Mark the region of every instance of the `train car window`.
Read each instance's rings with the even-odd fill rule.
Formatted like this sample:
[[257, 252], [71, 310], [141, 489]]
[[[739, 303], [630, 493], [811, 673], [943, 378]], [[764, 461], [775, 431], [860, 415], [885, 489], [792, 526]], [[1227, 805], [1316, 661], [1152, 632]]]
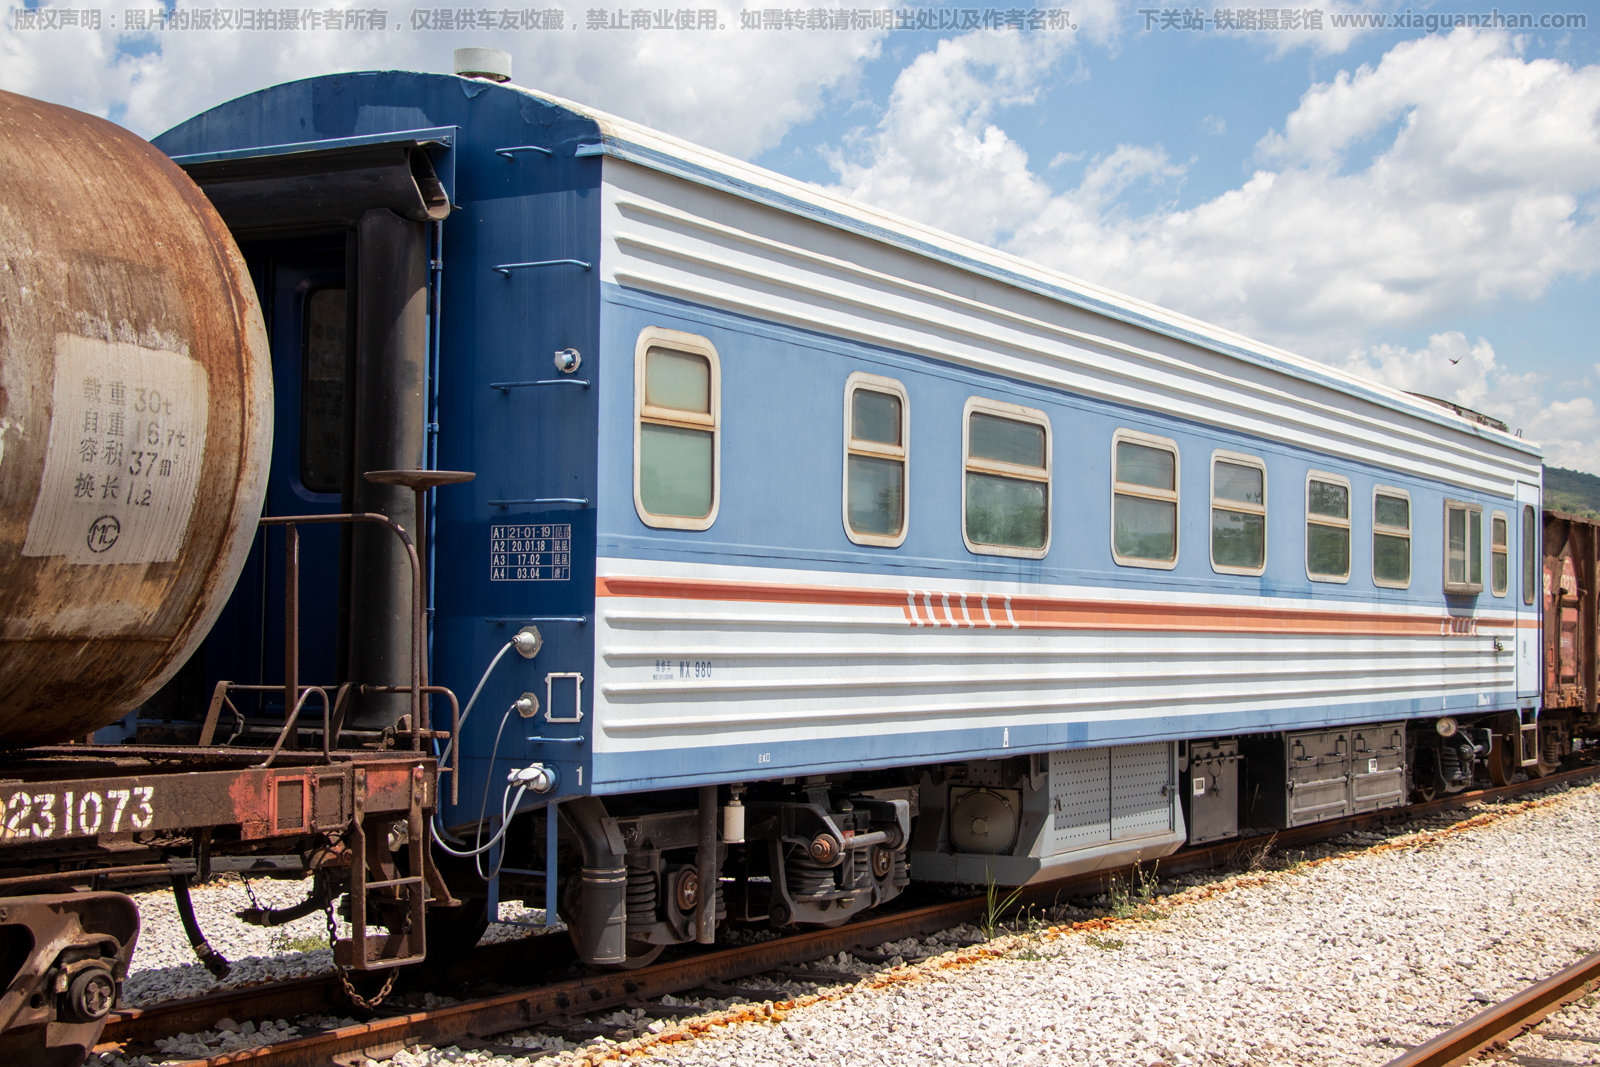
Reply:
[[1264, 572], [1266, 553], [1266, 474], [1264, 464], [1259, 458], [1222, 451], [1213, 453], [1211, 487], [1211, 561], [1214, 570], [1220, 573], [1258, 575]]
[[306, 298], [301, 392], [300, 447], [300, 481], [308, 491], [320, 493], [340, 493], [346, 453], [345, 389], [347, 361], [347, 293], [344, 287], [326, 287], [313, 290]]
[[1351, 550], [1350, 482], [1342, 476], [1313, 471], [1308, 473], [1306, 498], [1306, 572], [1311, 581], [1344, 582], [1349, 581]]
[[1503, 597], [1507, 595], [1509, 580], [1509, 543], [1508, 520], [1504, 512], [1497, 511], [1492, 513], [1491, 526], [1491, 591], [1494, 596]]
[[635, 390], [634, 490], [636, 510], [645, 525], [662, 528], [702, 530], [713, 525], [719, 505], [720, 467], [720, 374], [717, 350], [705, 337], [653, 327], [642, 331], [636, 345]]
[[1042, 559], [1047, 554], [1050, 537], [1049, 513], [1051, 465], [1050, 422], [1040, 410], [973, 396], [967, 401], [963, 414], [963, 538], [970, 552]]
[[1119, 565], [1170, 569], [1176, 566], [1178, 556], [1179, 478], [1179, 449], [1173, 440], [1119, 428], [1113, 436], [1112, 479], [1112, 556]]
[[1376, 586], [1392, 588], [1408, 588], [1411, 576], [1411, 501], [1408, 493], [1403, 490], [1379, 486], [1374, 490], [1373, 511], [1373, 579]]
[[1524, 605], [1531, 605], [1535, 602], [1536, 588], [1539, 583], [1539, 574], [1537, 560], [1537, 542], [1538, 534], [1535, 509], [1530, 505], [1525, 505], [1523, 510], [1522, 537], [1521, 541], [1522, 553], [1522, 596]]
[[850, 375], [846, 382], [844, 419], [845, 439], [843, 516], [847, 536], [855, 543], [897, 548], [906, 538], [908, 513], [906, 495], [909, 455], [909, 403], [903, 386], [896, 380], [858, 372]]
[[1477, 505], [1447, 500], [1445, 504], [1445, 592], [1451, 593], [1475, 594], [1481, 592], [1483, 575], [1482, 508]]

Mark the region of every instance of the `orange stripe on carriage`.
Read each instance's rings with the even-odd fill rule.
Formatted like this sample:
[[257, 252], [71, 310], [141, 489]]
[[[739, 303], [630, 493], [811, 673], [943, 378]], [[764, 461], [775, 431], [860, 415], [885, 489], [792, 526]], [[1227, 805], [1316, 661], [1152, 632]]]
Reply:
[[1126, 603], [998, 594], [965, 594], [966, 605], [960, 603], [963, 594], [936, 591], [636, 577], [601, 577], [596, 580], [596, 596], [877, 608], [894, 610], [913, 627], [1050, 630], [1106, 630], [1184, 632], [1283, 632], [1356, 635], [1468, 635], [1486, 630], [1538, 627], [1537, 620], [1485, 619], [1437, 614], [1396, 614], [1355, 611], [1151, 603]]

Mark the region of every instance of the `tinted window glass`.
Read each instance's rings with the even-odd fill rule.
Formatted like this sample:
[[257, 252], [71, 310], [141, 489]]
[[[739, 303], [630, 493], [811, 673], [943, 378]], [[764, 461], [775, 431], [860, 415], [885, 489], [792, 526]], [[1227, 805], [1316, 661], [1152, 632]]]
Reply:
[[900, 532], [903, 512], [902, 505], [904, 466], [903, 461], [853, 454], [848, 456], [848, 519], [851, 529], [858, 533], [894, 537]]
[[968, 539], [979, 544], [1034, 549], [1042, 548], [1046, 542], [1048, 529], [1047, 486], [1044, 482], [1010, 478], [968, 471], [966, 475], [966, 526]]
[[1309, 523], [1307, 532], [1308, 542], [1308, 570], [1315, 575], [1342, 577], [1349, 574], [1349, 529]]
[[1033, 467], [1044, 468], [1045, 430], [1039, 424], [1015, 421], [975, 412], [970, 415], [968, 450], [970, 457]]
[[310, 293], [305, 306], [306, 331], [303, 364], [301, 423], [301, 482], [309, 491], [324, 493], [340, 493], [345, 462], [345, 384], [347, 360], [347, 296], [345, 288], [323, 288]]
[[640, 497], [645, 510], [656, 515], [698, 518], [708, 515], [711, 509], [713, 486], [713, 436], [711, 432], [644, 422], [640, 428]]
[[1175, 488], [1175, 471], [1176, 457], [1171, 451], [1126, 441], [1118, 441], [1116, 449], [1116, 480], [1128, 484], [1171, 491]]
[[1410, 583], [1410, 538], [1377, 533], [1374, 539], [1374, 576], [1376, 580], [1401, 584]]
[[1467, 511], [1461, 508], [1450, 508], [1447, 513], [1447, 577], [1450, 582], [1463, 584], [1467, 583]]
[[1375, 499], [1375, 521], [1377, 525], [1410, 529], [1410, 503], [1406, 498], [1380, 494]]
[[1213, 509], [1212, 549], [1214, 563], [1219, 566], [1246, 568], [1259, 568], [1264, 564], [1265, 520], [1263, 515], [1219, 509]]
[[645, 403], [653, 406], [707, 414], [710, 410], [710, 366], [708, 360], [699, 355], [663, 349], [650, 349], [647, 354]]
[[900, 399], [892, 395], [858, 388], [853, 396], [852, 435], [855, 439], [891, 445], [899, 445], [902, 419]]
[[1530, 605], [1534, 603], [1537, 587], [1539, 583], [1539, 571], [1536, 551], [1538, 535], [1535, 509], [1531, 506], [1524, 506], [1522, 528], [1523, 604]]
[[1117, 554], [1129, 558], [1156, 560], [1172, 560], [1176, 554], [1176, 503], [1117, 494], [1114, 504], [1114, 543]]
[[1259, 468], [1218, 461], [1215, 465], [1213, 496], [1223, 499], [1261, 505], [1264, 499], [1264, 474]]
[[1309, 484], [1308, 497], [1308, 509], [1311, 514], [1343, 519], [1349, 518], [1348, 488], [1342, 485], [1320, 481], [1312, 479]]

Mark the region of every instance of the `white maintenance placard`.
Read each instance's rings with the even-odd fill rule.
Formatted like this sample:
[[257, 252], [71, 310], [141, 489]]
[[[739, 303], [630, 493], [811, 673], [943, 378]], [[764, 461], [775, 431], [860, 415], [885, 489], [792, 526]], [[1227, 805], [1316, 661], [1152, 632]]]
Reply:
[[570, 580], [571, 548], [571, 524], [532, 524], [528, 525], [499, 525], [490, 527], [490, 581]]

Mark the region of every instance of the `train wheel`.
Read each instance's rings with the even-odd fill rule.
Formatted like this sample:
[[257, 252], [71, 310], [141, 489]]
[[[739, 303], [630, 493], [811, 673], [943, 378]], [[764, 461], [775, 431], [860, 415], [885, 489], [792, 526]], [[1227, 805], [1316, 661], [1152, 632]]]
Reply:
[[1531, 779], [1542, 779], [1554, 773], [1558, 769], [1558, 765], [1541, 761], [1536, 764], [1528, 766], [1523, 769]]
[[449, 962], [464, 956], [479, 943], [488, 926], [487, 900], [483, 898], [464, 898], [459, 907], [449, 908], [430, 905], [425, 913], [427, 958], [431, 962]]
[[1505, 734], [1494, 733], [1488, 758], [1488, 770], [1492, 785], [1503, 786], [1510, 784], [1519, 768], [1516, 745], [1514, 739]]

